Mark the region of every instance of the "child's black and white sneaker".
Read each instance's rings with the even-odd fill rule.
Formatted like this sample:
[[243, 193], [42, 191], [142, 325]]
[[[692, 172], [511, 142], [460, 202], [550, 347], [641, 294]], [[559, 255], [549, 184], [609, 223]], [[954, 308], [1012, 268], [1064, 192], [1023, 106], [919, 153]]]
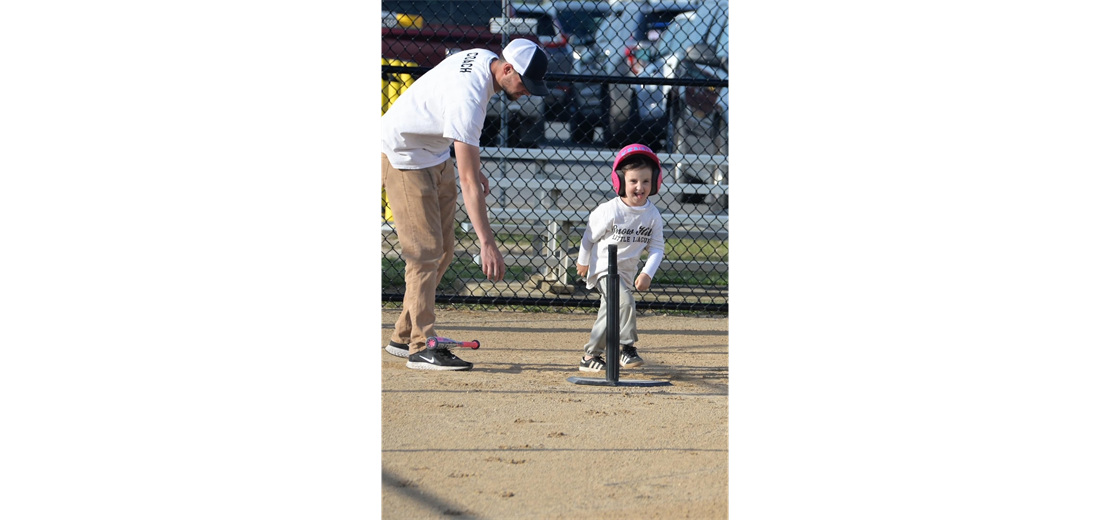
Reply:
[[620, 363], [622, 367], [632, 368], [641, 366], [645, 364], [644, 360], [640, 357], [638, 355], [635, 347], [630, 345], [626, 345], [621, 348]]
[[446, 349], [426, 349], [417, 353], [408, 356], [408, 361], [406, 365], [409, 369], [426, 370], [437, 370], [441, 371], [448, 370], [458, 371], [469, 370], [473, 367], [472, 363], [462, 360]]
[[386, 352], [392, 355], [405, 358], [409, 357], [409, 350], [408, 345], [400, 344], [395, 342], [391, 340], [385, 348]]
[[594, 356], [588, 358], [584, 356], [580, 363], [579, 370], [586, 372], [597, 372], [604, 371], [606, 368], [605, 361], [599, 356]]

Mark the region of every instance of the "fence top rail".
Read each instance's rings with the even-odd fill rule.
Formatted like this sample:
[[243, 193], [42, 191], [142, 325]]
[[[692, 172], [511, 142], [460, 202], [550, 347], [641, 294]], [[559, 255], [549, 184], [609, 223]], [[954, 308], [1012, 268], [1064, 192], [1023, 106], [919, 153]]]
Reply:
[[[495, 147], [480, 148], [480, 154], [481, 158], [582, 162], [589, 161], [607, 163], [612, 163], [616, 152], [608, 150], [564, 149], [542, 149]], [[728, 165], [728, 156], [721, 155], [661, 153], [657, 155], [663, 164], [673, 164], [677, 163], [696, 164]]]
[[[636, 77], [632, 79], [627, 76], [602, 76], [598, 75], [549, 73], [544, 76], [547, 81], [561, 81], [579, 83], [606, 84], [629, 84], [679, 86], [698, 86], [724, 88], [729, 86], [729, 79], [658, 78], [654, 77]], [[402, 74], [420, 76], [430, 71], [433, 67], [382, 64], [380, 69], [384, 81], [389, 74]]]
[[[577, 192], [592, 191], [613, 192], [613, 186], [610, 181], [586, 181], [565, 179], [523, 178], [500, 178], [489, 179], [490, 187], [543, 190], [560, 190], [564, 192]], [[729, 195], [729, 185], [697, 184], [674, 183], [665, 178], [659, 193], [711, 193]]]
[[[490, 208], [489, 211], [494, 218], [500, 221], [541, 219], [568, 222], [587, 222], [591, 211], [576, 210], [536, 209], [514, 208]], [[728, 214], [695, 214], [661, 213], [662, 218], [667, 225], [704, 225], [708, 227], [724, 227], [728, 225], [729, 218]]]

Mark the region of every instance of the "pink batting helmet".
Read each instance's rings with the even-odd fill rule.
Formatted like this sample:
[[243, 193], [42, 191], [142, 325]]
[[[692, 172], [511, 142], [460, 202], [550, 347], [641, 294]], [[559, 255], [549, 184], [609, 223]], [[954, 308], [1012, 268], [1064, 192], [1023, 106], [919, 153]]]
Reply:
[[614, 161], [611, 177], [615, 190], [618, 196], [624, 196], [623, 176], [619, 171], [622, 162], [631, 157], [637, 155], [643, 155], [648, 157], [654, 163], [652, 189], [649, 195], [653, 195], [657, 194], [662, 185], [661, 164], [656, 154], [647, 146], [640, 144], [631, 144], [623, 148], [618, 152]]

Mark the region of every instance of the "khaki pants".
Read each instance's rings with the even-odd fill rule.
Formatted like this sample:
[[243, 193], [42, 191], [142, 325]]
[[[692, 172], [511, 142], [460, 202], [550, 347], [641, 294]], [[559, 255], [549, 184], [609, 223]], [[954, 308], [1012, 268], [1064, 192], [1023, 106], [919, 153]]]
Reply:
[[425, 350], [427, 337], [435, 336], [434, 324], [435, 320], [434, 307], [436, 288], [454, 257], [454, 228], [457, 194], [453, 161], [449, 160], [440, 165], [418, 170], [398, 170], [392, 166], [386, 155], [382, 154], [382, 175], [403, 257], [405, 261], [405, 292], [401, 314], [396, 322], [391, 341], [409, 345], [410, 354]]

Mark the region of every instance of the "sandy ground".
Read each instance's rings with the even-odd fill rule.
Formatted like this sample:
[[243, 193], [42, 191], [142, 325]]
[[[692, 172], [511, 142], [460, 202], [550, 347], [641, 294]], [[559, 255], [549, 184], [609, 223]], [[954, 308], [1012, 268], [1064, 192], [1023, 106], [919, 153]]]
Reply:
[[[621, 371], [620, 380], [668, 381], [671, 386], [627, 387], [577, 385], [566, 381], [571, 376], [605, 378], [605, 374], [579, 372], [576, 364], [596, 315], [452, 310], [437, 310], [437, 333], [458, 340], [481, 340], [480, 350], [457, 349], [458, 356], [476, 365], [466, 373], [408, 370], [403, 359], [382, 352], [382, 518], [387, 519], [465, 518], [500, 519], [724, 519], [728, 510], [728, 338], [726, 318], [651, 315], [638, 318], [639, 350], [648, 365]], [[381, 346], [386, 344], [399, 311], [382, 310]]]

